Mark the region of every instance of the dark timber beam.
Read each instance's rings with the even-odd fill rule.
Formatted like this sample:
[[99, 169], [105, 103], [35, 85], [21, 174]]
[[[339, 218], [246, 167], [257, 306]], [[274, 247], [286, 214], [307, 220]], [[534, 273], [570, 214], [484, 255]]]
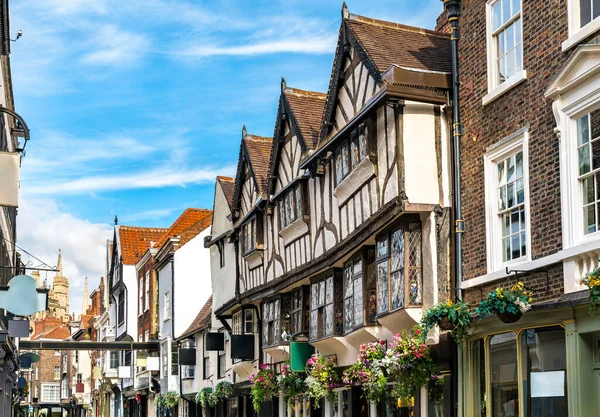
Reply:
[[138, 350], [159, 351], [159, 342], [129, 342], [125, 341], [105, 342], [81, 341], [22, 341], [19, 342], [19, 348], [22, 350], [107, 350]]

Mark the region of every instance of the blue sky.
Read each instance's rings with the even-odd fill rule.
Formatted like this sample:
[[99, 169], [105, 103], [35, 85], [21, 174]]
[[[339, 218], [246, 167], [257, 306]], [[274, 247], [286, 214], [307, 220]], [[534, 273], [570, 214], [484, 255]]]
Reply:
[[[215, 175], [234, 175], [243, 123], [251, 134], [272, 136], [282, 75], [291, 87], [326, 92], [341, 16], [341, 2], [304, 0], [237, 1], [131, 0], [11, 0], [11, 33], [23, 30], [23, 37], [11, 45], [11, 61], [16, 109], [30, 125], [32, 139], [22, 166], [19, 244], [53, 265], [59, 246], [63, 249], [65, 268], [72, 281], [72, 310], [80, 311], [82, 277], [88, 274], [92, 288], [104, 272], [104, 244], [111, 235], [112, 220], [117, 214], [121, 224], [168, 227], [187, 206], [211, 208]], [[349, 12], [431, 29], [442, 8], [440, 0], [347, 1]]]

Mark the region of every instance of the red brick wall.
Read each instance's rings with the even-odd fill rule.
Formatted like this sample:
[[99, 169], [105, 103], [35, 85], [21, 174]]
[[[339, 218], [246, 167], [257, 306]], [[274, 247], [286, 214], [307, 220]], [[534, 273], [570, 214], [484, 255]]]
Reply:
[[[33, 374], [31, 387], [32, 397], [35, 397], [35, 388], [37, 385], [38, 391], [38, 398], [40, 402], [42, 393], [41, 388], [41, 383], [60, 383], [60, 379], [58, 380], [54, 379], [54, 366], [61, 366], [61, 356], [55, 356], [54, 350], [40, 350], [38, 352], [41, 360], [33, 364], [34, 373]], [[35, 369], [38, 368], [38, 380], [35, 376]], [[62, 376], [62, 367], [61, 369], [61, 378]]]
[[[138, 316], [138, 336], [141, 338], [148, 330], [151, 339], [157, 339], [156, 310], [156, 294], [158, 291], [157, 285], [156, 272], [154, 269], [154, 258], [151, 257], [144, 265], [138, 273], [138, 284], [140, 279], [145, 279], [146, 272], [150, 270], [150, 289], [149, 310], [144, 312], [141, 316]], [[144, 298], [146, 294], [144, 290]], [[139, 289], [136, 289], [139, 294]]]
[[[483, 157], [488, 147], [522, 128], [529, 126], [529, 176], [531, 220], [530, 231], [531, 250], [533, 259], [553, 254], [562, 248], [561, 227], [559, 167], [559, 142], [553, 130], [556, 125], [550, 101], [544, 98], [543, 93], [568, 57], [562, 52], [561, 44], [568, 36], [567, 5], [564, 0], [549, 0], [542, 2], [524, 1], [522, 14], [524, 41], [523, 48], [524, 68], [527, 72], [527, 80], [486, 106], [482, 106], [482, 97], [488, 93], [486, 39], [486, 1], [464, 0], [460, 22], [462, 38], [459, 45], [461, 91], [460, 96], [464, 134], [462, 140], [462, 198], [466, 232], [464, 236], [464, 279], [470, 279], [487, 273], [484, 171]], [[553, 269], [553, 291], [540, 297], [549, 299], [558, 297], [563, 291], [563, 283], [559, 273]], [[530, 281], [536, 278], [525, 278]]]

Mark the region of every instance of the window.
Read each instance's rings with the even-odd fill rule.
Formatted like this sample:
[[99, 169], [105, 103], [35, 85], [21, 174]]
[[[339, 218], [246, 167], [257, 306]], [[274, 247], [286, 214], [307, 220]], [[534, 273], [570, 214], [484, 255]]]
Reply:
[[119, 367], [119, 352], [115, 351], [110, 351], [110, 369], [115, 369]]
[[241, 311], [234, 313], [232, 317], [232, 334], [236, 335], [240, 335], [243, 334], [242, 331], [241, 319], [242, 313]]
[[123, 366], [131, 366], [132, 362], [132, 351], [128, 350], [123, 353]]
[[118, 324], [119, 326], [123, 324], [125, 320], [125, 295], [126, 294], [122, 293], [118, 295]]
[[170, 318], [171, 312], [170, 297], [170, 293], [168, 290], [164, 295], [164, 321], [169, 320]]
[[497, 164], [498, 176], [498, 203], [499, 201], [498, 213], [502, 227], [502, 255], [503, 263], [526, 256], [527, 234], [525, 216], [525, 193], [523, 159], [523, 153], [520, 149], [519, 151], [498, 162]]
[[292, 291], [291, 298], [291, 324], [290, 329], [291, 335], [297, 335], [306, 332], [308, 329], [308, 318], [310, 314], [309, 297], [309, 292], [310, 290], [308, 286], [303, 286]]
[[244, 334], [253, 334], [254, 332], [254, 325], [255, 319], [254, 314], [254, 310], [249, 308], [244, 310]]
[[582, 28], [593, 20], [600, 16], [600, 0], [578, 0], [579, 6], [579, 27]]
[[[182, 365], [182, 377], [184, 378], [193, 379], [195, 375], [195, 370], [196, 366], [194, 365]], [[193, 339], [187, 339], [183, 341], [182, 342], [181, 347], [185, 349], [196, 349], [196, 343], [195, 338], [191, 338]]]
[[577, 120], [577, 130], [578, 170], [578, 176], [582, 191], [583, 220], [584, 234], [589, 234], [598, 231], [600, 226], [599, 210], [600, 204], [600, 109], [589, 113]]
[[210, 360], [209, 351], [206, 350], [206, 346], [207, 334], [204, 334], [204, 339], [203, 360], [203, 379], [208, 379], [210, 376]]
[[488, 25], [492, 24], [488, 32], [492, 36], [488, 36], [488, 48], [492, 55], [488, 57], [491, 71], [490, 75], [490, 89], [495, 88], [512, 77], [522, 73], [523, 65], [523, 44], [521, 10], [521, 0], [499, 0], [489, 4], [488, 10], [489, 20]]
[[54, 352], [54, 356], [61, 356], [61, 351], [59, 350], [55, 350]]
[[297, 183], [290, 187], [281, 198], [279, 201], [280, 224], [280, 228], [284, 229], [291, 224], [302, 217], [303, 211], [302, 187], [300, 183]]
[[224, 241], [222, 240], [220, 241], [218, 241], [216, 245], [218, 249], [219, 255], [219, 262], [220, 268], [223, 268], [225, 265], [225, 254]]
[[150, 334], [148, 330], [146, 330], [144, 334], [144, 341], [146, 342], [150, 341]]
[[150, 298], [150, 272], [148, 271], [145, 276], [145, 288], [144, 307], [144, 311], [148, 311], [149, 310]]
[[217, 373], [218, 371], [217, 379], [221, 379], [226, 377], [226, 358], [225, 351], [218, 351], [217, 362], [218, 360], [217, 367]]
[[242, 226], [242, 234], [244, 254], [248, 253], [256, 249], [256, 221], [254, 218]]
[[262, 318], [263, 330], [263, 346], [270, 346], [278, 343], [281, 339], [281, 329], [280, 325], [281, 321], [281, 300], [279, 298], [263, 303], [263, 314]]
[[377, 313], [382, 314], [404, 308], [406, 304], [410, 305], [422, 305], [422, 250], [421, 246], [422, 236], [420, 223], [411, 223], [402, 226], [378, 238], [376, 244], [377, 298]]
[[74, 362], [77, 363], [79, 362], [79, 351], [75, 350], [77, 351], [74, 351]]
[[54, 379], [56, 380], [60, 380], [61, 378], [61, 370], [60, 366], [55, 366], [54, 369]]
[[343, 330], [342, 312], [339, 308], [339, 303], [334, 302], [336, 291], [342, 291], [338, 286], [337, 282], [333, 274], [314, 282], [311, 285], [310, 318], [310, 339], [314, 340], [334, 335], [334, 334], [340, 334]]
[[347, 262], [344, 268], [344, 328], [345, 332], [351, 331], [356, 327], [364, 324], [363, 315], [363, 287], [362, 258], [359, 256]]
[[487, 242], [486, 246], [488, 262], [488, 272], [494, 272], [503, 269], [507, 264], [529, 260], [529, 233], [528, 163], [527, 148], [528, 134], [527, 130], [522, 130], [499, 142], [503, 145], [494, 148], [484, 157], [486, 184], [486, 227], [488, 232], [486, 236]]
[[138, 311], [138, 315], [140, 316], [143, 314], [144, 310], [144, 286], [143, 288], [144, 283], [144, 279], [140, 277], [139, 281], [138, 292], [139, 292]]
[[41, 386], [41, 403], [60, 403], [60, 383], [42, 383]]
[[161, 364], [162, 378], [167, 378], [168, 376], [169, 354], [168, 347], [169, 349], [169, 344], [170, 343], [166, 342], [161, 344], [161, 358], [160, 362]]
[[[487, 416], [498, 417], [510, 415], [518, 416], [520, 407], [525, 411], [524, 417], [555, 417], [567, 415], [566, 354], [565, 331], [560, 327], [546, 327], [536, 329], [526, 329], [518, 335], [513, 332], [497, 334], [488, 339], [487, 344], [482, 340], [471, 342], [469, 353], [473, 375], [469, 379], [472, 384], [474, 415], [486, 415], [487, 405], [491, 406]], [[486, 384], [486, 374], [490, 380]]]
[[171, 375], [178, 375], [179, 373], [179, 354], [178, 347], [176, 342], [172, 342], [171, 351]]
[[83, 383], [82, 374], [80, 373], [78, 373], [76, 377], [76, 383], [80, 384]]
[[184, 399], [180, 399], [179, 402], [178, 413], [178, 417], [189, 417], [189, 405], [188, 401]]
[[358, 127], [352, 130], [348, 138], [342, 142], [334, 152], [336, 186], [353, 170], [358, 166], [361, 161], [367, 157], [368, 153], [368, 138], [369, 130], [366, 121], [359, 124]]

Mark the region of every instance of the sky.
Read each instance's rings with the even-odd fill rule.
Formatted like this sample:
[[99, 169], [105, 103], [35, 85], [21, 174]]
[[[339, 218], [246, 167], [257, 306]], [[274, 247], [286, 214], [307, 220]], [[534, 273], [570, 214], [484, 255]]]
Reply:
[[[65, 275], [70, 278], [70, 310], [81, 312], [84, 275], [89, 277], [90, 292], [105, 274], [106, 240], [111, 238], [115, 214], [123, 225], [169, 227], [187, 206], [211, 209], [216, 175], [234, 176], [243, 125], [253, 134], [272, 137], [282, 76], [289, 86], [326, 93], [341, 19], [342, 1], [314, 0], [228, 0], [214, 1], [156, 0], [10, 0], [10, 29], [13, 39], [19, 29], [24, 35], [11, 45], [12, 80], [16, 111], [25, 119], [32, 133], [22, 165], [17, 244], [51, 266], [56, 265], [57, 251], [62, 248]], [[441, 0], [351, 0], [346, 2], [351, 13], [432, 29], [442, 8]], [[41, 273], [50, 282], [53, 273]]]

